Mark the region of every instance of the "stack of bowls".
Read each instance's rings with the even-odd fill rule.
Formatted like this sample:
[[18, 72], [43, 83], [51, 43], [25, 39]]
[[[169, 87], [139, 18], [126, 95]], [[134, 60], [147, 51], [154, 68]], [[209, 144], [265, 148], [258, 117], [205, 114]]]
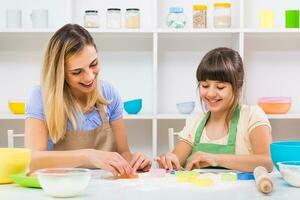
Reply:
[[12, 175], [20, 173], [25, 173], [28, 169], [31, 158], [31, 150], [23, 148], [0, 148], [0, 184], [5, 183], [12, 183], [13, 181], [11, 178]]
[[291, 104], [291, 99], [288, 97], [263, 97], [258, 100], [258, 105], [263, 109], [266, 114], [286, 114], [290, 110]]

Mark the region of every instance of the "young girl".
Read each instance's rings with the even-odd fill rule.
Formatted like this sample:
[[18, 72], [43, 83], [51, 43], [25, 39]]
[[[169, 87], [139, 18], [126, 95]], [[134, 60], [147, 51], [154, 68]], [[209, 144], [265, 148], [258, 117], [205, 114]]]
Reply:
[[270, 157], [270, 153], [269, 146], [272, 140], [271, 133], [271, 126], [264, 112], [257, 106], [241, 105], [239, 102], [242, 90], [244, 75], [243, 63], [238, 52], [228, 48], [217, 48], [207, 53], [202, 60], [197, 70], [197, 78], [200, 96], [202, 104], [209, 110], [205, 113], [200, 113], [196, 116], [187, 120], [184, 128], [179, 134], [180, 139], [173, 152], [165, 153], [156, 159], [160, 167], [170, 170], [174, 169], [181, 169], [186, 162], [186, 169], [189, 170], [211, 166], [215, 166], [247, 172], [252, 172], [256, 166], [263, 166], [272, 172], [273, 166]]
[[33, 150], [33, 155], [31, 165], [32, 170], [48, 167], [76, 167], [99, 168], [109, 170], [115, 175], [129, 175], [133, 174], [138, 170], [142, 170], [147, 171], [151, 166], [151, 160], [141, 153], [136, 153], [132, 154], [129, 150], [122, 114], [123, 110], [122, 103], [117, 91], [112, 85], [107, 82], [103, 81], [98, 82], [98, 76], [100, 69], [100, 64], [95, 43], [88, 31], [76, 24], [67, 24], [57, 31], [50, 40], [45, 54], [41, 79], [41, 86], [34, 89], [27, 102], [25, 128], [25, 146]]

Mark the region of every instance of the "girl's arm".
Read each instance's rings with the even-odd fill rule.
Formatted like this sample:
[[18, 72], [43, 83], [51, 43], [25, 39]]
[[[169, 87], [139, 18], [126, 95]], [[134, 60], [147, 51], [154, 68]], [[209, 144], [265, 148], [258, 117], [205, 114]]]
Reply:
[[239, 155], [217, 154], [211, 154], [203, 152], [198, 152], [193, 155], [190, 161], [187, 166], [187, 170], [190, 170], [194, 168], [204, 167], [211, 166], [219, 166], [240, 171], [248, 172], [252, 172], [258, 166], [262, 166], [266, 168], [270, 173], [273, 169], [272, 162], [270, 156], [270, 151], [269, 147], [272, 140], [270, 128], [264, 125], [263, 126], [259, 126], [255, 128], [251, 131], [249, 135], [253, 153], [252, 155]]
[[186, 160], [191, 153], [192, 151], [192, 146], [186, 142], [181, 140], [176, 144], [176, 145], [173, 151], [171, 152], [174, 153], [177, 157], [181, 166], [183, 166], [186, 161]]
[[186, 142], [181, 140], [176, 144], [176, 145], [174, 150], [171, 152], [165, 153], [156, 158], [157, 163], [158, 163], [160, 168], [163, 168], [167, 170], [173, 170], [174, 168], [178, 170], [182, 170], [183, 169], [182, 167], [184, 164], [189, 155], [191, 154], [192, 150], [192, 146]]
[[267, 126], [258, 126], [251, 131], [249, 136], [253, 152], [253, 155], [226, 155], [224, 154], [220, 155], [216, 155], [216, 160], [219, 166], [220, 166], [241, 171], [252, 172], [257, 166], [261, 166], [265, 167], [270, 173], [273, 169], [273, 165], [270, 156], [270, 145], [272, 141], [271, 131], [269, 127]]

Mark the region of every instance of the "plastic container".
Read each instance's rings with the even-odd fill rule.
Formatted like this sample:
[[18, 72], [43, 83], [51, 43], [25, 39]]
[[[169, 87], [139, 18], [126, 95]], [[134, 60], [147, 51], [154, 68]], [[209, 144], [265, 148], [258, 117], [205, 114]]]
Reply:
[[279, 162], [288, 161], [300, 161], [300, 141], [284, 141], [280, 142], [274, 142], [270, 145], [271, 157], [273, 163], [275, 167], [279, 170], [277, 163]]
[[11, 183], [13, 182], [11, 178], [12, 175], [20, 173], [25, 173], [28, 169], [31, 158], [31, 151], [30, 149], [20, 148], [0, 148], [0, 184], [7, 183]]
[[193, 8], [193, 28], [206, 28], [207, 26], [207, 6], [205, 5], [194, 5]]
[[286, 10], [285, 12], [285, 16], [286, 28], [299, 28], [299, 10]]
[[107, 28], [117, 29], [121, 28], [121, 9], [117, 8], [108, 8], [107, 11], [107, 18], [106, 22]]
[[214, 27], [217, 28], [230, 28], [231, 26], [231, 4], [229, 3], [215, 3], [214, 6]]
[[137, 8], [128, 8], [126, 9], [125, 18], [125, 27], [128, 28], [140, 28], [140, 10]]
[[181, 7], [173, 7], [169, 8], [169, 13], [167, 17], [167, 27], [169, 28], [180, 29], [185, 27], [187, 19], [186, 18], [185, 14], [183, 12], [183, 8]]
[[85, 11], [84, 20], [84, 27], [89, 28], [98, 28], [99, 26], [99, 20], [98, 11], [96, 10], [87, 10]]
[[125, 101], [124, 103], [124, 107], [125, 111], [129, 114], [137, 114], [139, 111], [140, 113], [140, 111], [142, 107], [142, 99], [132, 99], [134, 100]]
[[39, 182], [43, 190], [49, 195], [55, 197], [71, 197], [76, 196], [82, 194], [88, 185], [91, 177], [91, 173], [89, 169], [75, 168], [48, 168], [44, 169], [41, 169], [36, 172], [38, 177]]
[[286, 161], [284, 162], [278, 162], [279, 169], [282, 176], [285, 181], [290, 185], [296, 187], [300, 187], [300, 161]]
[[195, 102], [193, 101], [189, 102], [185, 102], [179, 103], [176, 104], [178, 111], [182, 114], [188, 114], [192, 113], [195, 107]]
[[274, 28], [274, 14], [273, 10], [262, 10], [260, 13], [260, 28]]
[[258, 100], [258, 105], [263, 109], [266, 114], [287, 114], [291, 106], [291, 99], [288, 97], [263, 97]]

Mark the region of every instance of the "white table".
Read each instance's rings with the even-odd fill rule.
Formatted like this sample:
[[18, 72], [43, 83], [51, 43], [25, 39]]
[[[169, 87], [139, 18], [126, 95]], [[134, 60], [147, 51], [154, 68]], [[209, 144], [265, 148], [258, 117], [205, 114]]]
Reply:
[[[291, 187], [282, 179], [279, 173], [273, 173], [271, 174], [274, 184], [274, 188], [271, 194], [267, 195], [260, 193], [257, 189], [254, 181], [223, 181], [215, 182], [215, 185], [203, 187], [204, 186], [196, 186], [189, 183], [178, 183], [175, 178], [175, 175], [169, 175], [163, 178], [151, 178], [146, 174], [140, 175], [140, 179], [134, 180], [110, 180], [101, 178], [94, 175], [87, 189], [81, 196], [74, 198], [67, 198], [70, 199], [95, 199], [102, 200], [106, 199], [113, 200], [115, 199], [130, 200], [134, 199], [141, 200], [147, 199], [148, 200], [168, 199], [173, 200], [190, 200], [195, 199], [199, 200], [210, 199], [208, 200], [229, 199], [231, 200], [236, 199], [240, 200], [251, 199], [275, 199], [282, 200], [291, 199], [300, 200], [300, 188]], [[6, 200], [23, 199], [27, 200], [42, 199], [54, 199], [46, 194], [43, 190], [39, 189], [27, 188], [21, 187], [15, 184], [8, 184], [4, 185], [0, 185], [0, 200]]]

